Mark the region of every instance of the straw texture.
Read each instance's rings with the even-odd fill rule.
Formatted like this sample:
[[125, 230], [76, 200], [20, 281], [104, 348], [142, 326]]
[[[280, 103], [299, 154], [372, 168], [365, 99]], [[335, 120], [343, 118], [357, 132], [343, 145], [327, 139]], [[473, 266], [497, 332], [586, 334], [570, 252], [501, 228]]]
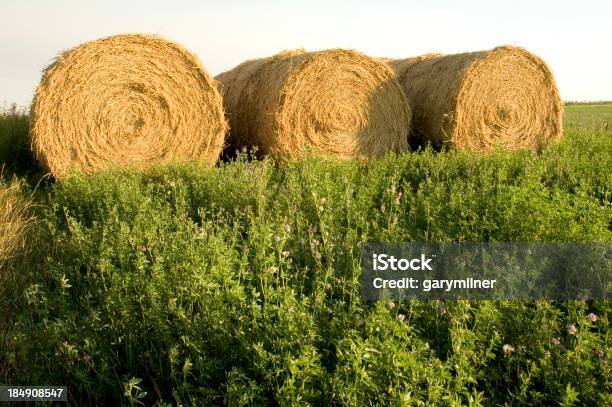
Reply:
[[402, 90], [391, 69], [385, 64], [354, 51], [337, 49], [309, 53], [300, 49], [283, 52], [272, 57], [247, 61], [215, 78], [222, 84], [225, 108], [230, 124], [230, 134], [228, 142], [232, 149], [256, 146], [260, 152], [282, 159], [299, 158], [307, 152], [344, 159], [363, 157], [378, 157], [389, 151], [400, 152], [406, 150], [411, 113]]
[[[22, 247], [24, 240], [24, 234], [26, 227], [30, 220], [27, 213], [31, 203], [20, 195], [20, 188], [18, 184], [14, 183], [10, 185], [0, 182], [0, 273], [6, 262]], [[4, 276], [0, 275], [0, 284], [2, 277]]]
[[90, 42], [63, 53], [46, 70], [36, 91], [32, 107], [32, 147], [38, 159], [55, 177], [61, 177], [72, 169], [89, 173], [112, 165], [145, 167], [158, 162], [204, 159], [214, 164], [222, 150], [227, 126], [217, 85], [202, 66], [198, 58], [177, 44], [152, 35], [126, 34], [106, 38]]
[[393, 67], [413, 109], [412, 140], [419, 144], [430, 142], [434, 147], [450, 146], [460, 149], [489, 151], [497, 147], [510, 150], [524, 149], [539, 150], [546, 145], [562, 138], [562, 123], [563, 107], [552, 72], [541, 59], [520, 47], [502, 46], [492, 50], [450, 55], [430, 54], [418, 57], [387, 62]]

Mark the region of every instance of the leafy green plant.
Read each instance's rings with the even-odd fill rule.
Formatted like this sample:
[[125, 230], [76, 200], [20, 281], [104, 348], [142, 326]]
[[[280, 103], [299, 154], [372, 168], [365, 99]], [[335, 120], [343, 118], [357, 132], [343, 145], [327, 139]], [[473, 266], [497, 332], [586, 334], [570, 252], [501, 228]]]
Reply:
[[39, 219], [29, 240], [28, 255], [11, 265], [12, 276], [2, 306], [10, 317], [11, 336], [0, 352], [7, 369], [0, 381], [15, 384], [68, 384], [71, 404], [146, 405], [435, 405], [610, 405], [610, 301], [362, 301], [359, 288], [361, 245], [366, 242], [450, 241], [494, 241], [611, 242], [610, 180], [612, 137], [608, 131], [583, 129], [567, 133], [565, 141], [539, 154], [498, 152], [487, 156], [462, 152], [434, 153], [430, 151], [389, 157], [370, 163], [342, 163], [310, 159], [281, 166], [267, 160], [253, 162], [243, 157], [210, 170], [197, 164], [156, 168], [146, 173], [120, 169], [43, 185], [35, 191]]

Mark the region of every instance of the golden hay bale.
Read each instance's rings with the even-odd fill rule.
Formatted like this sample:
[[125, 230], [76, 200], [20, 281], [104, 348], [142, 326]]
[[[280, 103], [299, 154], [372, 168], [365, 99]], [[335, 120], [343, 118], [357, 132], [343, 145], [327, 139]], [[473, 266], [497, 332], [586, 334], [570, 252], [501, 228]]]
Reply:
[[0, 271], [7, 262], [23, 244], [23, 236], [27, 225], [30, 220], [26, 214], [30, 206], [30, 202], [21, 196], [19, 184], [15, 183], [8, 185], [0, 182]]
[[229, 117], [230, 129], [229, 143], [232, 148], [237, 148], [257, 146], [261, 152], [282, 159], [299, 158], [307, 151], [343, 159], [362, 157], [378, 157], [389, 151], [401, 152], [407, 148], [407, 136], [410, 124], [410, 110], [399, 84], [394, 77], [393, 71], [385, 64], [354, 51], [337, 49], [309, 53], [300, 49], [280, 53], [272, 57], [247, 61], [215, 78], [222, 84], [225, 110]]
[[390, 61], [407, 96], [413, 110], [412, 137], [417, 142], [431, 142], [436, 148], [446, 144], [456, 148], [483, 151], [489, 151], [496, 147], [512, 150], [521, 149], [540, 150], [544, 145], [561, 139], [563, 107], [552, 73], [542, 60], [522, 48], [503, 46], [492, 50], [450, 55], [430, 54], [414, 58]]
[[221, 98], [216, 83], [203, 67], [197, 57], [178, 45], [153, 35], [126, 34], [109, 37], [89, 42], [61, 54], [55, 62], [46, 69], [36, 92], [32, 107], [32, 143], [36, 156], [56, 177], [64, 175], [72, 168], [87, 173], [113, 165], [131, 165], [143, 168], [157, 162], [179, 161], [193, 159], [205, 159], [213, 163], [217, 160], [223, 147], [227, 124], [224, 117]]

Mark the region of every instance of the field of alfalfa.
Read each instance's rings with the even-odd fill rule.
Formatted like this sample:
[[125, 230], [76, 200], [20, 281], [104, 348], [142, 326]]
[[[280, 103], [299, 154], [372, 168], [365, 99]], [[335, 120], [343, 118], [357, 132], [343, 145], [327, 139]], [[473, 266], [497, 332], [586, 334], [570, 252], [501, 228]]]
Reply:
[[14, 188], [0, 199], [20, 213], [24, 200], [32, 203], [22, 217], [34, 217], [0, 271], [0, 383], [18, 385], [68, 385], [71, 405], [565, 405], [612, 405], [610, 316], [610, 301], [427, 301], [363, 302], [359, 295], [360, 245], [366, 241], [393, 242], [421, 241], [440, 242], [612, 242], [612, 105], [567, 105], [564, 140], [538, 154], [526, 152], [481, 154], [457, 151], [405, 153], [366, 163], [305, 160], [282, 166], [244, 156], [212, 168], [189, 165], [158, 167], [144, 173], [119, 169], [52, 182], [34, 167], [21, 140], [27, 132], [27, 117], [5, 114], [0, 121], [0, 154], [5, 163], [4, 182]]

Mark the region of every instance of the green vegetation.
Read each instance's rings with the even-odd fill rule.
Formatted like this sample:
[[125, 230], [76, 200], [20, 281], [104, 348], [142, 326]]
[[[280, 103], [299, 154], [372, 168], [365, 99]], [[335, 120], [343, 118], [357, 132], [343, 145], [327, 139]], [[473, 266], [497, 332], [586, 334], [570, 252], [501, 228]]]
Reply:
[[28, 136], [29, 122], [27, 113], [22, 109], [18, 109], [15, 104], [7, 108], [0, 107], [0, 163], [3, 167], [3, 171], [5, 175], [12, 174], [18, 174], [23, 175], [40, 171], [30, 153]]
[[565, 111], [565, 127], [570, 133], [584, 131], [589, 131], [600, 132], [606, 134], [612, 132], [612, 103], [608, 104], [599, 104], [587, 105], [585, 104], [568, 106]]
[[37, 205], [26, 252], [3, 269], [7, 282], [0, 301], [0, 383], [68, 385], [71, 404], [123, 405], [371, 405], [612, 405], [609, 321], [612, 309], [609, 301], [430, 301], [362, 302], [359, 293], [359, 247], [365, 242], [437, 241], [501, 241], [612, 242], [612, 130], [609, 126], [612, 106], [568, 106], [566, 140], [540, 154], [500, 152], [486, 156], [457, 152], [404, 154], [369, 163], [338, 163], [309, 160], [285, 166], [242, 158], [209, 170], [195, 165], [155, 169], [146, 174], [119, 169], [92, 176], [76, 176], [58, 184], [31, 178], [23, 194], [33, 194]]

